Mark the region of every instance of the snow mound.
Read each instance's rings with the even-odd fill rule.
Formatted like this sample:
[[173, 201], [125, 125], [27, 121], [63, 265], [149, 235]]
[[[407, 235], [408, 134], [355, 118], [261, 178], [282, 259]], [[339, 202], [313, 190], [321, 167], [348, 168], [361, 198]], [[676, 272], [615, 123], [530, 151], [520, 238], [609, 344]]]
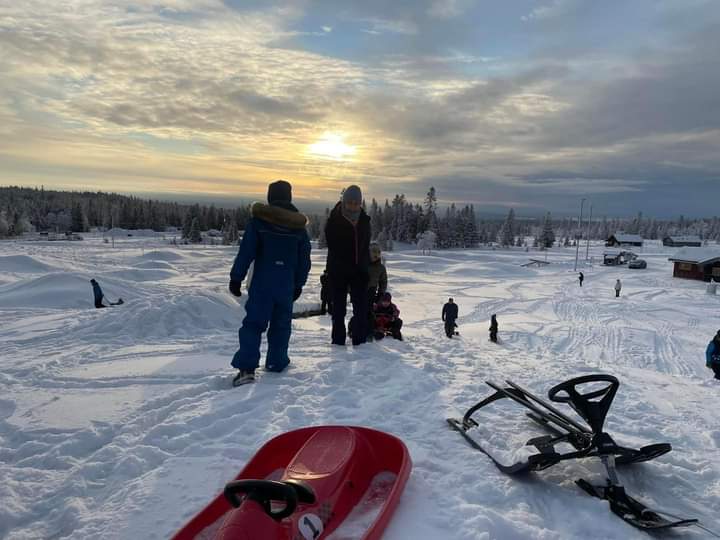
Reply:
[[154, 250], [145, 253], [137, 258], [141, 260], [160, 261], [171, 262], [176, 261], [180, 261], [184, 259], [184, 255], [173, 250]]
[[33, 257], [26, 255], [11, 255], [7, 256], [0, 256], [0, 272], [25, 273], [41, 273], [56, 270], [52, 267], [39, 261]]
[[0, 305], [4, 308], [84, 308], [93, 307], [93, 291], [88, 277], [79, 273], [52, 273], [37, 278], [27, 279], [13, 284], [0, 287]]
[[155, 269], [176, 270], [175, 266], [174, 266], [168, 262], [161, 260], [157, 260], [153, 259], [153, 260], [142, 261], [132, 265], [136, 268], [149, 269]]
[[225, 336], [237, 330], [244, 316], [244, 312], [230, 295], [211, 292], [191, 293], [171, 297], [157, 296], [140, 296], [129, 301], [121, 294], [126, 301], [122, 308], [113, 310], [112, 316], [87, 327], [88, 337], [96, 336], [122, 336], [135, 339], [151, 337], [155, 339], [170, 337], [186, 337], [217, 331]]
[[103, 274], [103, 275], [128, 281], [142, 282], [151, 281], [161, 281], [179, 276], [179, 272], [173, 269], [164, 269], [150, 268], [148, 269], [127, 269], [110, 272]]

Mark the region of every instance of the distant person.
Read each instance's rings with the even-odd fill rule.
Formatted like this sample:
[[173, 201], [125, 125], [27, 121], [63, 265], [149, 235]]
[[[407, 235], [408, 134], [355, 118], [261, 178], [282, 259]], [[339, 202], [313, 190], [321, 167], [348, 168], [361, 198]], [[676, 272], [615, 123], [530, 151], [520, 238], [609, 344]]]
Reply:
[[381, 295], [379, 300], [374, 306], [374, 335], [375, 339], [382, 339], [387, 335], [392, 335], [393, 338], [401, 341], [403, 340], [401, 332], [403, 321], [399, 317], [400, 311], [392, 301], [391, 293], [386, 292]]
[[579, 279], [579, 286], [582, 287], [584, 279], [584, 275], [583, 272], [579, 272], [578, 281]]
[[719, 329], [713, 339], [711, 340], [706, 349], [706, 366], [714, 371], [714, 379], [720, 379], [720, 331]]
[[498, 324], [496, 314], [491, 314], [491, 322], [489, 330], [490, 336], [490, 341], [497, 344]]
[[93, 291], [95, 308], [103, 308], [107, 307], [102, 303], [104, 296], [104, 294], [99, 284], [95, 279], [91, 279], [90, 281], [92, 285]]
[[618, 278], [616, 281], [614, 288], [615, 290], [616, 298], [620, 296], [620, 292], [622, 288], [621, 280]]
[[456, 320], [458, 317], [458, 305], [454, 303], [454, 298], [449, 298], [447, 303], [444, 304], [441, 317], [444, 324], [446, 336], [451, 339], [456, 333], [455, 328], [457, 327]]
[[327, 313], [332, 313], [332, 308], [331, 293], [328, 274], [327, 269], [324, 269], [320, 277], [321, 286], [321, 290], [320, 294], [321, 298], [321, 303], [320, 314], [324, 315]]
[[105, 298], [104, 294], [99, 284], [95, 279], [91, 279], [90, 281], [92, 285], [93, 291], [95, 308], [102, 308], [109, 307], [103, 304], [104, 299], [108, 301], [109, 306], [121, 305], [125, 302], [120, 297], [117, 302], [112, 302]]
[[255, 382], [255, 369], [259, 366], [261, 335], [267, 329], [268, 346], [265, 364], [266, 371], [282, 372], [289, 363], [288, 350], [294, 301], [298, 299], [306, 282], [310, 268], [310, 242], [306, 229], [307, 219], [291, 202], [291, 184], [281, 179], [270, 184], [268, 190], [268, 204], [254, 203], [251, 209], [251, 218], [248, 222], [236, 257], [230, 273], [229, 291], [240, 298], [242, 281], [246, 277], [250, 264], [254, 262], [254, 271], [245, 308], [246, 315], [239, 330], [239, 348], [232, 360], [232, 366], [239, 370], [233, 381], [233, 387]]
[[327, 266], [331, 290], [332, 312], [332, 344], [344, 346], [347, 335], [345, 322], [348, 289], [350, 292], [354, 322], [351, 339], [354, 346], [367, 342], [368, 309], [367, 292], [369, 265], [370, 219], [362, 208], [362, 191], [357, 185], [351, 185], [344, 190], [341, 199], [331, 211], [325, 226], [325, 235], [327, 242]]

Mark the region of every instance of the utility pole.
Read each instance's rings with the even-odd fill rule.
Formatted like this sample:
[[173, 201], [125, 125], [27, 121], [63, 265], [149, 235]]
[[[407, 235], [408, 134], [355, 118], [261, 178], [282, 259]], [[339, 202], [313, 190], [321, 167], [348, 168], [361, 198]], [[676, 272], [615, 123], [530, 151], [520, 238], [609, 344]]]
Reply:
[[576, 233], [575, 237], [576, 243], [576, 256], [575, 260], [574, 271], [577, 271], [577, 267], [579, 252], [579, 247], [580, 241], [582, 237], [582, 221], [583, 209], [585, 198], [582, 198], [581, 203], [579, 220], [578, 223], [578, 227], [580, 231], [580, 238]]
[[593, 205], [591, 203], [590, 208], [589, 216], [586, 234], [587, 238], [586, 251], [586, 260], [588, 260], [589, 256], [589, 244], [590, 242], [589, 229], [592, 216]]

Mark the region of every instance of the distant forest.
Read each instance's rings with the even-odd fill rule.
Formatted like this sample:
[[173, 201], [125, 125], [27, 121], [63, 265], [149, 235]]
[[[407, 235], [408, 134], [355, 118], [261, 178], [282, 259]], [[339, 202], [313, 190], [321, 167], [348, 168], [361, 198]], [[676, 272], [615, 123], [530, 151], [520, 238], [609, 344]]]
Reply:
[[[579, 228], [577, 218], [553, 219], [549, 212], [543, 219], [517, 218], [512, 208], [505, 219], [487, 218], [476, 214], [473, 205], [451, 205], [443, 210], [438, 209], [436, 189], [430, 188], [422, 203], [412, 203], [402, 193], [381, 203], [373, 199], [364, 206], [371, 219], [373, 239], [378, 241], [384, 249], [391, 250], [393, 242], [416, 242], [424, 248], [474, 247], [494, 242], [507, 246], [533, 246], [572, 245], [576, 238], [606, 239], [617, 231], [634, 234], [650, 239], [660, 239], [669, 235], [697, 235], [706, 240], [720, 241], [720, 218], [714, 218], [661, 220], [639, 214], [633, 218], [594, 218], [589, 224], [586, 219]], [[230, 209], [213, 205], [183, 204], [101, 192], [58, 191], [41, 188], [0, 187], [0, 237], [13, 237], [33, 232], [86, 232], [93, 228], [151, 229], [161, 233], [171, 226], [182, 232], [182, 236], [192, 242], [202, 241], [202, 231], [221, 230], [224, 243], [235, 243], [250, 216], [250, 204]], [[309, 215], [308, 233], [324, 245], [324, 224], [329, 212], [329, 207], [322, 215]]]

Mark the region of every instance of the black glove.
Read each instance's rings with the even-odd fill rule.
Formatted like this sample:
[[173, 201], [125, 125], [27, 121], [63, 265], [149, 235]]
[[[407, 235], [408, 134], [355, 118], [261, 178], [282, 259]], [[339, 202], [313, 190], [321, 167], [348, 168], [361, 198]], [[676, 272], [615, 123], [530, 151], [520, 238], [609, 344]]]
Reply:
[[237, 297], [241, 297], [242, 296], [241, 287], [241, 283], [242, 282], [238, 281], [231, 280], [229, 284], [229, 289], [232, 294]]
[[296, 287], [293, 293], [293, 301], [297, 300], [300, 296], [302, 292], [302, 288], [298, 287], [297, 289]]

